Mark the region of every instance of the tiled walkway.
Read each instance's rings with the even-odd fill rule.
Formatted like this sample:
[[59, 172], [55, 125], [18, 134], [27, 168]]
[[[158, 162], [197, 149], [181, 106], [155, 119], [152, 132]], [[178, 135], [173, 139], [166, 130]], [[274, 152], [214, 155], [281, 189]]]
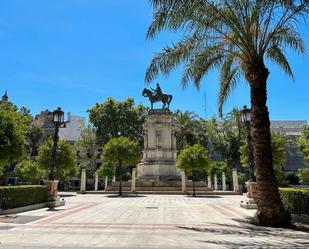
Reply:
[[54, 210], [42, 209], [18, 214], [18, 216], [7, 219], [0, 219], [0, 248], [14, 249], [21, 248], [97, 248], [309, 248], [309, 234], [304, 232], [282, 229], [276, 229], [252, 226], [246, 222], [246, 217], [251, 217], [255, 214], [253, 210], [246, 210], [239, 207], [241, 196], [208, 196], [194, 198], [185, 196], [159, 196], [155, 195], [121, 198], [102, 195], [77, 195], [66, 193], [66, 205]]

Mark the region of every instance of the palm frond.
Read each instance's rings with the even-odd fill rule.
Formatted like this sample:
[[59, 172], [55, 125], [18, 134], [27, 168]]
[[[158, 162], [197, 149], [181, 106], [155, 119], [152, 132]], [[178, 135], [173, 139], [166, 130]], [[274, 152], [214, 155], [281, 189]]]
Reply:
[[166, 75], [173, 69], [179, 65], [183, 61], [187, 60], [194, 49], [195, 49], [201, 38], [194, 34], [190, 37], [186, 37], [184, 38], [176, 44], [163, 48], [163, 50], [155, 55], [147, 69], [145, 79], [146, 82], [151, 82], [158, 74], [160, 72]]
[[[148, 39], [152, 39], [156, 34], [164, 29], [166, 30], [173, 31], [190, 26], [190, 24], [198, 15], [195, 14], [198, 8], [203, 3], [199, 0], [191, 0], [190, 2], [183, 0], [166, 0], [158, 1], [154, 0], [156, 1], [151, 1], [153, 6], [154, 13], [152, 22], [148, 29], [146, 37]], [[195, 25], [196, 27], [196, 20]]]
[[284, 27], [277, 31], [277, 34], [273, 37], [271, 42], [272, 44], [274, 43], [278, 44], [279, 47], [286, 47], [291, 49], [295, 51], [300, 54], [304, 54], [305, 52], [305, 47], [304, 42], [299, 33], [293, 25], [289, 25], [286, 27]]
[[217, 67], [219, 67], [223, 58], [223, 54], [216, 52], [213, 48], [215, 47], [209, 47], [207, 50], [195, 56], [192, 56], [190, 60], [188, 61], [182, 76], [181, 83], [181, 85], [183, 88], [187, 86], [190, 81], [192, 81], [197, 89], [199, 89], [201, 81], [204, 75], [205, 75], [211, 70]]
[[286, 74], [293, 79], [294, 79], [294, 76], [291, 68], [284, 54], [280, 48], [278, 46], [274, 45], [267, 50], [267, 57], [283, 69]]
[[218, 103], [219, 114], [222, 118], [222, 112], [223, 106], [226, 100], [230, 94], [232, 90], [236, 87], [237, 83], [237, 79], [239, 78], [239, 67], [233, 66], [235, 64], [234, 60], [236, 59], [231, 55], [229, 56], [228, 56], [224, 62], [220, 72], [220, 90], [219, 94]]

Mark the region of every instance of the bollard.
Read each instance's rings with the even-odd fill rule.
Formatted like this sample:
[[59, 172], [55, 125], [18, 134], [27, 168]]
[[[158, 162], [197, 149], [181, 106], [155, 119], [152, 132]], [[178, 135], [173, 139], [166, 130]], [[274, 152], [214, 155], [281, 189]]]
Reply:
[[182, 192], [185, 192], [186, 190], [186, 175], [184, 170], [181, 170], [181, 176], [182, 188]]
[[86, 169], [82, 169], [81, 179], [80, 188], [80, 192], [82, 192], [82, 193], [86, 191]]
[[225, 174], [226, 173], [222, 172], [222, 190], [225, 191], [226, 191], [226, 179]]

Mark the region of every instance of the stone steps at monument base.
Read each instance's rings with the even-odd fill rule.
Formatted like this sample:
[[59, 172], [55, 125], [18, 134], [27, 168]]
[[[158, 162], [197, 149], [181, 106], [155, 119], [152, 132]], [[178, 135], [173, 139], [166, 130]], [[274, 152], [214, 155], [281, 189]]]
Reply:
[[[182, 188], [180, 187], [136, 187], [136, 191], [163, 191], [161, 192], [168, 191], [182, 191]], [[213, 188], [203, 187], [196, 187], [195, 190], [198, 191], [213, 191]], [[113, 191], [118, 191], [119, 187], [120, 186], [109, 186], [107, 189], [108, 192]], [[131, 187], [122, 187], [123, 191], [131, 191]], [[193, 191], [193, 189], [194, 188], [190, 187], [185, 188], [189, 191]]]
[[[155, 195], [192, 195], [192, 191], [188, 191], [184, 192], [180, 191], [138, 191], [134, 192], [128, 191], [123, 191], [121, 192], [125, 195], [150, 195], [154, 194]], [[229, 191], [224, 191], [218, 190], [220, 191], [196, 191], [196, 195], [241, 195], [239, 192]], [[82, 194], [107, 194], [105, 195], [113, 194], [118, 195], [118, 190], [116, 191], [87, 191]]]
[[[152, 187], [150, 188], [157, 187], [172, 187], [181, 188], [182, 184], [181, 185], [181, 181], [155, 181], [137, 180], [135, 184], [136, 188], [141, 187]], [[207, 185], [205, 181], [199, 181], [195, 182], [195, 184], [196, 187], [202, 187], [207, 188]], [[131, 181], [122, 181], [122, 187], [131, 187]], [[117, 187], [119, 186], [119, 182], [117, 180], [116, 182], [112, 182], [112, 187]], [[187, 181], [186, 186], [188, 187], [192, 187], [193, 185], [192, 181]]]

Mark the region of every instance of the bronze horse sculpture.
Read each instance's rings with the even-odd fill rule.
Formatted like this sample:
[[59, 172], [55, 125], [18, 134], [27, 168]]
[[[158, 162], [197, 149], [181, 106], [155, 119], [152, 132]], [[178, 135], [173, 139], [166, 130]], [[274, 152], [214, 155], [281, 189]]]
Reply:
[[162, 109], [164, 109], [167, 104], [167, 108], [169, 108], [170, 103], [172, 99], [172, 95], [164, 94], [158, 95], [160, 96], [155, 95], [152, 91], [146, 88], [144, 88], [141, 96], [148, 97], [151, 104], [151, 111], [153, 108], [153, 103], [162, 101], [163, 105]]

